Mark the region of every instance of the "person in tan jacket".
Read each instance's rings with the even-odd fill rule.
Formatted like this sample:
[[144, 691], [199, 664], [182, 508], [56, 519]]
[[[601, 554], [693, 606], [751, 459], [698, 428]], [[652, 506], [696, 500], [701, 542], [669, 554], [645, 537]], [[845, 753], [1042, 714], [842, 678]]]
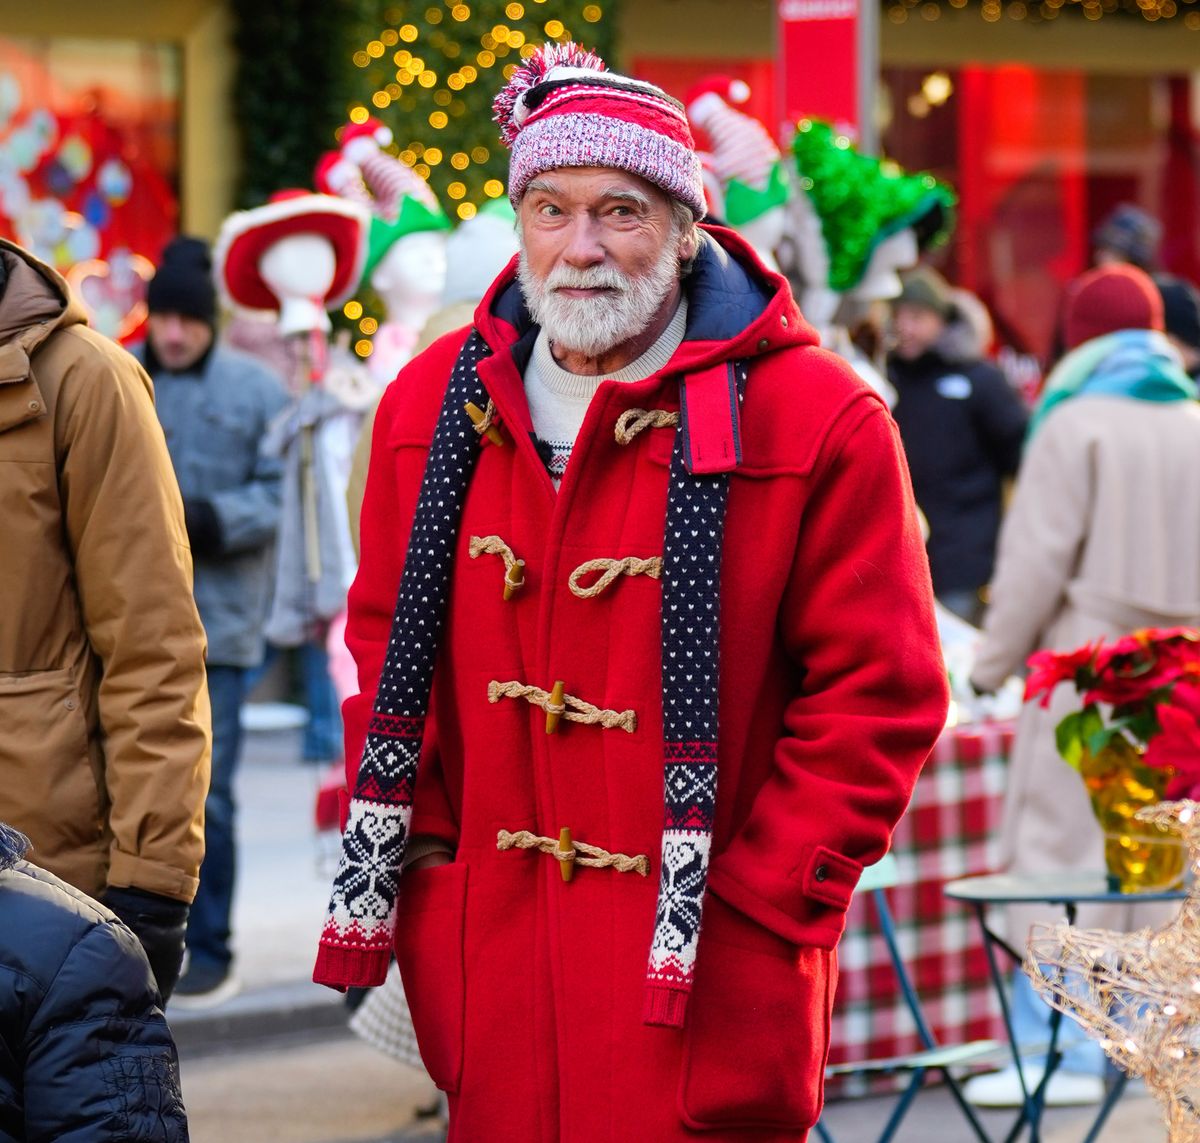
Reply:
[[83, 310], [60, 275], [14, 244], [0, 239], [0, 678], [0, 816], [32, 840], [31, 859], [111, 908], [141, 939], [165, 999], [179, 974], [188, 907], [197, 889], [203, 846], [203, 805], [209, 777], [210, 731], [204, 666], [205, 638], [191, 594], [191, 562], [180, 495], [155, 414], [149, 378], [128, 353], [87, 326]]
[[[1050, 376], [1033, 417], [1014, 495], [1003, 523], [983, 640], [971, 678], [977, 692], [994, 691], [1039, 648], [1066, 652], [1101, 637], [1114, 638], [1142, 627], [1200, 625], [1200, 413], [1196, 387], [1165, 337], [1162, 300], [1150, 277], [1132, 265], [1113, 265], [1094, 270], [1070, 285], [1062, 331], [1068, 352]], [[1080, 777], [1057, 754], [1054, 726], [1080, 703], [1072, 687], [1058, 688], [1047, 710], [1032, 701], [1022, 708], [1013, 750], [1002, 827], [1002, 860], [1008, 872], [1047, 874], [1104, 870], [1103, 837]], [[1047, 1103], [1094, 1101], [1102, 1096], [1099, 1046], [1082, 1042], [1068, 1053], [1047, 1088]], [[1174, 906], [1082, 906], [1078, 922], [1087, 928], [1130, 929], [1165, 919]], [[1013, 996], [1019, 1039], [1044, 1043], [1049, 1012], [1018, 971]], [[970, 1080], [967, 1097], [982, 1105], [1016, 1105], [1022, 1097], [1015, 1069]], [[1008, 906], [1008, 940], [1023, 951], [1031, 923], [1061, 921], [1058, 909]], [[1063, 1021], [1063, 1043], [1078, 1033], [1071, 1021]]]

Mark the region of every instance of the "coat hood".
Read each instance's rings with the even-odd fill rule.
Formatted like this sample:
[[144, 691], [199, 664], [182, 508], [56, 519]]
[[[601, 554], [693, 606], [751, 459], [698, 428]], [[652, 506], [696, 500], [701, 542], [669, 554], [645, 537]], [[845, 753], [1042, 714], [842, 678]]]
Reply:
[[75, 324], [86, 324], [86, 314], [81, 304], [72, 297], [66, 281], [57, 271], [14, 243], [0, 238], [0, 262], [3, 266], [4, 285], [0, 295], [0, 354], [4, 353], [10, 343], [16, 343], [26, 354], [30, 353], [54, 330]]
[[[740, 235], [726, 228], [700, 225], [702, 244], [692, 269], [682, 284], [688, 300], [688, 320], [683, 342], [671, 362], [671, 371], [690, 372], [706, 369], [734, 358], [751, 358], [783, 348], [820, 344], [818, 335], [800, 313], [786, 278], [767, 269]], [[476, 328], [495, 352], [519, 344], [522, 350], [532, 351], [534, 326], [516, 276], [517, 258], [513, 259], [486, 294], [475, 313]]]

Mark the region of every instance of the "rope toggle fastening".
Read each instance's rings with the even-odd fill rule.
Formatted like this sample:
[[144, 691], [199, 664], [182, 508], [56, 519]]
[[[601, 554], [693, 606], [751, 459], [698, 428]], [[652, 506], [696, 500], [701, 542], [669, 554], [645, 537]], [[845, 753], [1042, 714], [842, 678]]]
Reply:
[[558, 839], [536, 835], [529, 831], [512, 832], [500, 830], [497, 836], [497, 849], [501, 851], [512, 849], [534, 849], [551, 856], [560, 862], [564, 882], [572, 880], [575, 865], [596, 868], [611, 868], [620, 873], [634, 872], [643, 877], [649, 876], [650, 863], [646, 855], [631, 856], [611, 853], [599, 847], [578, 841], [572, 841], [570, 829], [563, 827]]
[[503, 593], [503, 599], [508, 602], [525, 584], [524, 569], [526, 561], [517, 558], [511, 548], [496, 534], [484, 537], [472, 536], [469, 542], [469, 556], [474, 559], [484, 554], [492, 554], [501, 556], [505, 566]]
[[565, 692], [561, 680], [556, 682], [552, 693], [537, 687], [515, 681], [501, 682], [493, 680], [488, 683], [488, 701], [493, 704], [504, 698], [522, 698], [547, 712], [547, 733], [555, 733], [559, 718], [590, 724], [597, 724], [607, 729], [618, 728], [633, 734], [637, 724], [636, 714], [633, 710], [617, 711], [599, 708]]

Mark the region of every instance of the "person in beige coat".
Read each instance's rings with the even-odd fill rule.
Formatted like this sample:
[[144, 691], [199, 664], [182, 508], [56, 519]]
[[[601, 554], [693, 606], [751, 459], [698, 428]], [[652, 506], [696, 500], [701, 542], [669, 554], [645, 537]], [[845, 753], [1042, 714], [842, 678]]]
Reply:
[[[1150, 278], [1133, 266], [1112, 266], [1090, 272], [1071, 285], [1063, 314], [1067, 355], [1052, 374], [1034, 415], [1011, 506], [1003, 524], [984, 637], [971, 677], [976, 691], [993, 692], [1038, 649], [1069, 651], [1099, 637], [1116, 637], [1146, 626], [1200, 625], [1200, 412], [1195, 388], [1163, 334], [1162, 301]], [[1002, 829], [1002, 854], [1007, 871], [1021, 874], [1104, 870], [1103, 839], [1080, 777], [1057, 755], [1054, 725], [1080, 703], [1072, 687], [1059, 687], [1047, 709], [1028, 702], [1021, 713], [1013, 750]], [[1047, 1102], [1075, 1102], [1101, 1095], [1099, 1048], [1089, 1043], [1071, 1051], [1049, 1086]], [[1079, 924], [1127, 930], [1163, 919], [1163, 905], [1081, 907]], [[1021, 1095], [1014, 1071], [971, 1081], [968, 1096], [981, 1104], [1017, 1103]], [[1023, 950], [1031, 922], [1061, 921], [1061, 910], [1008, 907], [1010, 943]], [[1032, 1041], [1049, 1014], [1018, 972], [1015, 1005]]]
[[129, 353], [87, 326], [84, 312], [59, 274], [13, 243], [0, 240], [0, 758], [0, 817], [30, 837], [35, 862], [112, 908], [142, 941], [165, 999], [179, 973], [186, 919], [203, 853], [203, 805], [209, 777], [210, 731], [204, 665], [205, 638], [192, 597], [192, 568], [180, 496], [154, 408], [150, 380]]

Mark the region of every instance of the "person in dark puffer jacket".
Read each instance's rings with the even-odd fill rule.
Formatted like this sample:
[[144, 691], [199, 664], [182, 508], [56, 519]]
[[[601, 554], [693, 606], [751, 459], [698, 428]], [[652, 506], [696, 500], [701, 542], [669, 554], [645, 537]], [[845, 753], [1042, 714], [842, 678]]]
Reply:
[[178, 1058], [151, 969], [138, 940], [111, 911], [44, 870], [22, 859], [29, 842], [21, 834], [0, 822], [0, 1143], [98, 1143], [104, 1139], [129, 1143], [188, 1143], [188, 1128], [179, 1085]]

